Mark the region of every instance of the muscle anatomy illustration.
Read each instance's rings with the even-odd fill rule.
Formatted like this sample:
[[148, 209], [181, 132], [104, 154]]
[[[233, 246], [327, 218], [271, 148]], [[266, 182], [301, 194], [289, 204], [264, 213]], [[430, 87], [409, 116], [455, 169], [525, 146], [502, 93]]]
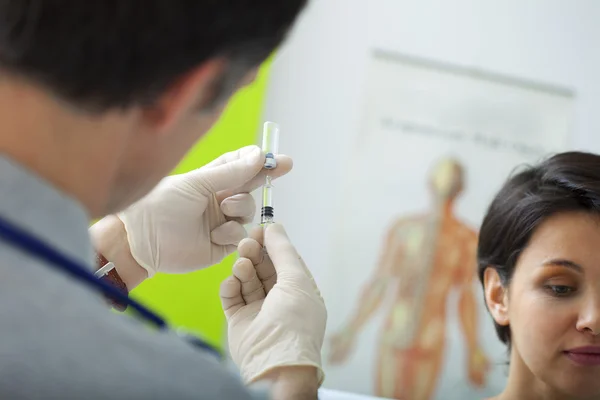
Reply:
[[432, 210], [422, 215], [403, 217], [394, 222], [388, 230], [378, 266], [369, 282], [365, 285], [357, 307], [347, 324], [340, 332], [330, 338], [329, 363], [342, 364], [350, 354], [360, 330], [391, 293], [394, 302], [387, 304], [387, 318], [378, 343], [378, 364], [374, 394], [382, 397], [406, 400], [432, 400], [441, 373], [445, 349], [445, 340], [447, 319], [446, 306], [449, 295], [454, 288], [459, 291], [458, 313], [460, 318], [467, 355], [467, 373], [472, 386], [483, 386], [488, 368], [488, 361], [478, 342], [477, 335], [476, 304], [473, 289], [473, 280], [476, 276], [475, 265], [477, 234], [454, 215], [454, 203], [463, 190], [463, 168], [455, 159], [443, 159], [432, 168], [429, 182], [433, 203]]

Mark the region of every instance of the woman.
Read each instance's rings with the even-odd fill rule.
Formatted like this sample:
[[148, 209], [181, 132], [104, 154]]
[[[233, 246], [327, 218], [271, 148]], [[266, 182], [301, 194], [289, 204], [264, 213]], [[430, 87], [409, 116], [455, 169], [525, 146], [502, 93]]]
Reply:
[[481, 228], [478, 249], [478, 274], [483, 285], [487, 307], [493, 318], [499, 338], [507, 345], [510, 355], [510, 369], [506, 388], [494, 400], [578, 399], [600, 399], [600, 156], [577, 152], [570, 152], [557, 155], [510, 178], [497, 195], [488, 210]]

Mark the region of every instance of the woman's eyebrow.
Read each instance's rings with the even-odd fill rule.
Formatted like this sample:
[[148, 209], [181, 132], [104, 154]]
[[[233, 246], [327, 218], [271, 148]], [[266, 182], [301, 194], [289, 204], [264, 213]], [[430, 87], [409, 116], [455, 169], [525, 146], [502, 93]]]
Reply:
[[583, 273], [584, 270], [582, 266], [572, 261], [565, 259], [557, 258], [559, 259], [552, 259], [548, 261], [546, 261], [541, 265], [546, 266], [560, 266], [569, 268], [581, 273]]

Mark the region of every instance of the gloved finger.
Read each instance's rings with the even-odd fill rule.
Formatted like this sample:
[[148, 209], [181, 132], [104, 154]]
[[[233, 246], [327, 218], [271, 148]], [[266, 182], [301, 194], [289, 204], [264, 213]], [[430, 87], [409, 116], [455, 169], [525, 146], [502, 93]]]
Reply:
[[[249, 233], [249, 240], [253, 240], [259, 247], [260, 254], [259, 257], [261, 261], [258, 263], [255, 262], [255, 267], [257, 274], [263, 285], [266, 295], [273, 287], [277, 281], [277, 274], [272, 261], [268, 255], [266, 254], [262, 245], [264, 237], [264, 228], [260, 225], [251, 229]], [[254, 247], [253, 251], [259, 250], [255, 247]]]
[[261, 263], [255, 266], [256, 271], [259, 278], [263, 285], [265, 293], [268, 294], [273, 287], [277, 281], [277, 274], [273, 263], [271, 259], [268, 254], [265, 254]]
[[308, 278], [300, 260], [299, 254], [289, 239], [283, 226], [277, 223], [273, 223], [268, 225], [265, 230], [264, 245], [273, 264], [278, 276], [278, 280], [284, 277], [295, 278]]
[[[269, 170], [264, 169], [256, 171], [255, 175], [251, 177], [245, 182], [239, 186], [230, 185], [228, 188], [216, 193], [217, 200], [219, 201], [238, 193], [250, 193], [263, 185], [267, 175], [273, 178], [273, 180], [278, 178], [290, 172], [293, 167], [293, 160], [287, 155], [280, 154], [275, 156], [277, 164], [276, 168]], [[263, 166], [264, 164], [264, 158], [263, 160]]]
[[258, 242], [261, 247], [263, 246], [264, 238], [264, 227], [260, 225], [258, 225], [251, 228], [248, 237], [253, 239], [257, 242]]
[[232, 218], [243, 224], [247, 224], [253, 221], [256, 210], [256, 204], [254, 198], [248, 193], [240, 193], [227, 198], [222, 201], [220, 205], [220, 209], [226, 217], [230, 219]]
[[259, 264], [263, 261], [263, 256], [264, 254], [262, 246], [255, 240], [251, 238], [245, 238], [239, 243], [238, 247], [238, 251], [239, 257], [250, 259], [255, 266]]
[[241, 283], [241, 290], [242, 296], [246, 304], [249, 304], [265, 298], [265, 292], [262, 284], [258, 277], [252, 261], [247, 258], [240, 258], [234, 263], [233, 270], [233, 274]]
[[243, 238], [247, 237], [247, 233], [243, 226], [239, 222], [235, 221], [229, 221], [216, 228], [211, 232], [211, 239], [212, 243], [222, 246], [232, 245], [237, 246]]
[[201, 168], [188, 173], [190, 178], [201, 180], [209, 191], [213, 193], [229, 190], [231, 194], [224, 196], [218, 196], [219, 201], [234, 194], [242, 192], [250, 192], [246, 190], [240, 190], [232, 193], [231, 189], [242, 187], [255, 177], [264, 166], [265, 157], [258, 146], [249, 146], [233, 152], [228, 153]]
[[303, 256], [299, 256], [299, 259], [302, 266], [306, 274], [309, 278], [313, 287], [313, 288], [322, 301], [324, 302], [324, 300], [319, 289], [313, 276], [302, 257]]
[[242, 295], [242, 283], [234, 276], [230, 276], [223, 281], [220, 286], [220, 296], [222, 307], [227, 319], [234, 315], [237, 311], [245, 305]]
[[256, 145], [248, 145], [233, 151], [228, 152], [222, 155], [205, 165], [205, 167], [213, 167], [225, 164], [245, 157], [250, 154], [255, 153], [253, 152], [262, 150]]

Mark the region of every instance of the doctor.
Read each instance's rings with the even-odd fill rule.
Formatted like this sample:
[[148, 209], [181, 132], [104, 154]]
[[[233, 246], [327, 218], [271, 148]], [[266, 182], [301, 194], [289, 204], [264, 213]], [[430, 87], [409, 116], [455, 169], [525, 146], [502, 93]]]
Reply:
[[[278, 46], [305, 4], [305, 0], [210, 1], [110, 0], [1, 0], [0, 5], [0, 349], [0, 398], [121, 399], [315, 399], [323, 378], [320, 356], [326, 318], [324, 303], [309, 273], [281, 226], [274, 225], [247, 238], [242, 225], [252, 219], [256, 207], [249, 193], [262, 183], [264, 157], [255, 145], [232, 152], [191, 173], [162, 179], [218, 117], [226, 101], [237, 88], [252, 80], [258, 65]], [[230, 349], [242, 378], [219, 363], [204, 343], [196, 349], [164, 325], [164, 320], [125, 296], [132, 288], [157, 272], [184, 273], [212, 265], [235, 250], [239, 243], [241, 257], [220, 290], [229, 325]], [[137, 310], [140, 320], [110, 312], [104, 300], [110, 299], [116, 307]], [[274, 175], [281, 176], [292, 170], [291, 158], [280, 156]], [[110, 261], [117, 267], [104, 279], [96, 280], [93, 272]], [[269, 249], [270, 258], [262, 256], [262, 245]], [[89, 230], [89, 221], [105, 216]], [[261, 388], [268, 383], [270, 393]]]

